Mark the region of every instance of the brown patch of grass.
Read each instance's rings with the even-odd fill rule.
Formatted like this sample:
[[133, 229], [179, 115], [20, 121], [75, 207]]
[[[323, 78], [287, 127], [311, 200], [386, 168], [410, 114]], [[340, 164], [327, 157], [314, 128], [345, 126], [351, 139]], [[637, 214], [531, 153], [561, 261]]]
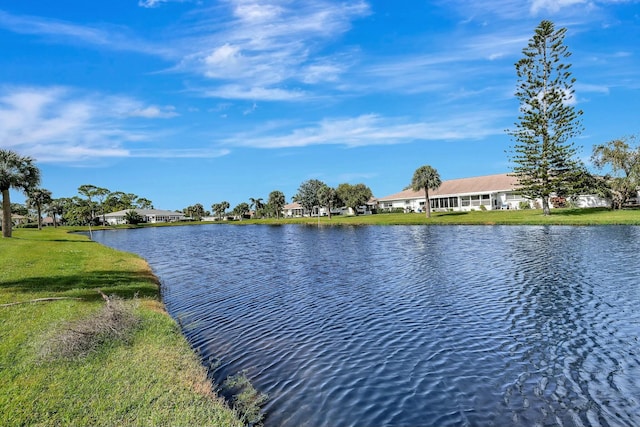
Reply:
[[163, 303], [157, 300], [145, 299], [140, 302], [140, 306], [144, 308], [160, 314], [168, 315], [168, 314], [165, 309]]
[[41, 359], [45, 361], [64, 359], [81, 359], [94, 351], [107, 342], [127, 342], [139, 324], [141, 319], [135, 314], [133, 305], [117, 297], [111, 297], [99, 311], [93, 315], [64, 325], [59, 331], [47, 339], [41, 349], [40, 354]]

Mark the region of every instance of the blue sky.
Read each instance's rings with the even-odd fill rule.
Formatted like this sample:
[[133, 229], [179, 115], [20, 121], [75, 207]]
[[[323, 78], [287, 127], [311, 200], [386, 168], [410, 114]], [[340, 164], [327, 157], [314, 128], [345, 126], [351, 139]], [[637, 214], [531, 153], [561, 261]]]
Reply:
[[[584, 133], [576, 140], [582, 158], [588, 160], [593, 145], [640, 131], [640, 2], [628, 0], [595, 0], [466, 1], [452, 0], [346, 1], [161, 0], [61, 1], [24, 0], [0, 3], [0, 146], [34, 157], [43, 173], [42, 186], [52, 191], [54, 197], [73, 197], [81, 184], [91, 184], [150, 198], [157, 208], [178, 209], [201, 202], [206, 208], [225, 199], [233, 206], [252, 197], [266, 199], [272, 190], [283, 190], [289, 202], [301, 182], [315, 177], [331, 185], [364, 182], [379, 198], [404, 189], [416, 168], [429, 163], [446, 179], [508, 172], [510, 168], [506, 152], [513, 143], [505, 132], [518, 119], [518, 101], [513, 97], [516, 81], [514, 65], [539, 22], [545, 18], [568, 30], [565, 41], [572, 55], [576, 107], [583, 110]], [[14, 201], [24, 198], [15, 192]]]

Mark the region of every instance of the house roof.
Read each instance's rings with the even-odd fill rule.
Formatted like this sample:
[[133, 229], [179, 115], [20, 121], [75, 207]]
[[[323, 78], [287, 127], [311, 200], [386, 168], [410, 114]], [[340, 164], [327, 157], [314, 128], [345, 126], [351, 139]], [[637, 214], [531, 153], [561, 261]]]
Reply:
[[144, 216], [154, 215], [157, 216], [184, 216], [184, 214], [180, 212], [170, 211], [166, 210], [150, 209], [126, 209], [128, 210], [123, 210], [115, 212], [105, 214], [105, 217], [116, 217], [125, 216], [128, 212], [132, 210], [136, 211], [139, 215]]
[[293, 203], [287, 204], [283, 207], [284, 210], [293, 209], [302, 209], [302, 205], [300, 203], [296, 202], [291, 202]]
[[[28, 219], [28, 216], [25, 216], [11, 213], [11, 218], [15, 220], [18, 219]], [[4, 210], [0, 209], [0, 220], [2, 219], [3, 211]]]
[[[485, 193], [501, 191], [513, 191], [516, 189], [518, 182], [516, 177], [505, 174], [496, 174], [484, 176], [456, 179], [444, 181], [438, 189], [429, 191], [429, 197], [439, 197], [460, 195]], [[380, 201], [386, 201], [404, 199], [411, 199], [424, 198], [424, 191], [417, 192], [409, 189], [397, 193], [377, 199]]]

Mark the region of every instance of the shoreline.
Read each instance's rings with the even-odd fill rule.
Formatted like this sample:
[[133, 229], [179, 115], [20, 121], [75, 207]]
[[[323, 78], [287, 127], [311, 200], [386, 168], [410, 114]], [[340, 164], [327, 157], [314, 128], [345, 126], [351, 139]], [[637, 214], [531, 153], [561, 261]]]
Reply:
[[[149, 224], [143, 224], [134, 226], [126, 225], [93, 227], [92, 230], [110, 230], [173, 226], [214, 224], [221, 225], [278, 225], [291, 224], [328, 226], [403, 225], [423, 225], [427, 226], [448, 225], [525, 225], [537, 226], [544, 225], [576, 226], [627, 225], [640, 225], [640, 209], [611, 210], [604, 208], [580, 208], [576, 209], [565, 208], [552, 210], [551, 216], [544, 216], [541, 210], [528, 209], [524, 210], [505, 210], [483, 211], [478, 210], [465, 212], [433, 212], [431, 218], [426, 218], [424, 213], [381, 213], [365, 215], [351, 216], [333, 215], [330, 220], [327, 216], [320, 217], [274, 218], [212, 221], [193, 221]], [[68, 227], [73, 231], [87, 232], [89, 227]]]
[[[0, 260], [4, 268], [0, 272], [0, 304], [13, 304], [0, 307], [3, 335], [0, 345], [0, 417], [11, 425], [184, 425], [243, 426], [244, 422], [216, 392], [204, 366], [188, 343], [177, 323], [167, 312], [160, 298], [159, 281], [146, 261], [136, 255], [112, 249], [92, 241], [80, 234], [70, 234], [68, 229], [52, 229], [15, 229], [13, 238], [0, 240]], [[89, 325], [106, 305], [100, 292], [120, 301], [136, 320], [136, 326], [122, 339], [102, 340], [84, 356], [43, 358], [41, 349], [50, 347], [72, 325]]]

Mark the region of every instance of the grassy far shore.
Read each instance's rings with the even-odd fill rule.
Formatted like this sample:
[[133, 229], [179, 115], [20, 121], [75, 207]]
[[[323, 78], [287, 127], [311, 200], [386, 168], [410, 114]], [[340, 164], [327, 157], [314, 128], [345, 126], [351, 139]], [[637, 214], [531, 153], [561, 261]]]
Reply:
[[[180, 332], [175, 322], [167, 315], [159, 301], [157, 280], [144, 260], [134, 255], [117, 251], [89, 241], [85, 236], [70, 234], [65, 230], [49, 228], [44, 230], [15, 229], [13, 239], [0, 239], [0, 415], [3, 425], [186, 425], [241, 426], [245, 424], [212, 390], [206, 372]], [[109, 323], [128, 319], [128, 330], [116, 338], [100, 335], [93, 345], [78, 353], [68, 340], [82, 340], [99, 317], [105, 314]], [[107, 304], [98, 289], [112, 298]], [[45, 301], [22, 303], [43, 298], [60, 298]], [[105, 307], [121, 307], [120, 311], [105, 311]]]
[[[353, 216], [335, 215], [330, 219], [325, 216], [318, 219], [317, 217], [248, 219], [240, 221], [216, 221], [217, 224], [237, 224], [241, 225], [256, 224], [262, 224], [273, 225], [277, 224], [330, 225], [478, 225], [572, 225], [576, 226], [597, 225], [640, 225], [640, 209], [611, 210], [604, 208], [585, 208], [567, 209], [553, 209], [550, 216], [544, 216], [541, 209], [479, 211], [461, 212], [433, 212], [431, 218], [426, 218], [424, 213], [385, 213]], [[189, 221], [189, 222], [110, 226], [106, 227], [93, 227], [94, 230], [102, 229], [152, 227], [211, 224], [212, 222]], [[71, 227], [75, 231], [88, 231], [88, 227]]]
[[[623, 225], [640, 225], [640, 210], [612, 210], [600, 208], [592, 208], [588, 209], [555, 209], [550, 216], [544, 216], [541, 210], [509, 210], [454, 212], [433, 212], [430, 218], [426, 218], [424, 213], [383, 213], [371, 215], [343, 216], [321, 217], [319, 223], [327, 225]], [[312, 224], [318, 224], [318, 217], [306, 218], [301, 218], [246, 220], [242, 223], [270, 224], [285, 223]]]

